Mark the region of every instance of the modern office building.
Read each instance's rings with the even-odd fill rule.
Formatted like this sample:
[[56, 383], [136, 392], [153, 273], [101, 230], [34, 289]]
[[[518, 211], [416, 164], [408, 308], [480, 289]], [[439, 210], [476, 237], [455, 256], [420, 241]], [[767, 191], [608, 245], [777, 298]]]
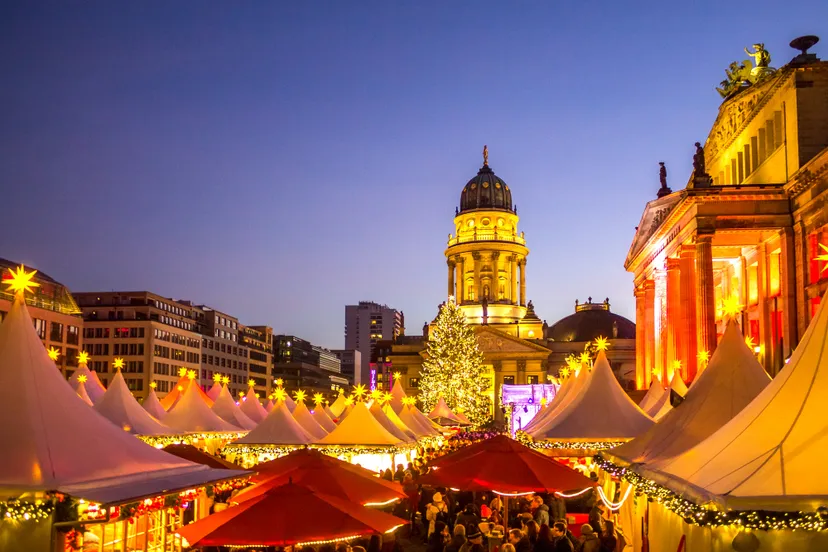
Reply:
[[268, 326], [240, 326], [239, 340], [240, 344], [246, 347], [248, 356], [248, 377], [256, 382], [255, 389], [262, 397], [270, 395], [272, 389], [273, 343], [273, 335], [272, 328]]
[[340, 361], [341, 365], [341, 370], [342, 376], [348, 379], [350, 384], [353, 385], [355, 381], [355, 374], [361, 365], [361, 355], [360, 351], [352, 349], [341, 349], [332, 351]]
[[356, 350], [360, 352], [361, 358], [359, 369], [354, 371], [354, 384], [367, 384], [370, 377], [370, 359], [374, 345], [381, 340], [392, 340], [404, 332], [404, 317], [403, 313], [387, 306], [368, 301], [361, 301], [356, 305], [346, 305], [345, 310], [345, 350]]
[[240, 325], [237, 318], [203, 305], [194, 308], [192, 312], [198, 321], [198, 332], [202, 334], [201, 343], [201, 355], [200, 384], [205, 387], [212, 385], [213, 374], [218, 373], [229, 377], [228, 389], [233, 397], [238, 397], [248, 391], [248, 348], [241, 344], [240, 333]]
[[320, 392], [329, 397], [335, 398], [341, 388], [347, 390], [350, 381], [341, 373], [340, 361], [333, 352], [313, 345], [309, 342], [295, 336], [287, 335], [275, 335], [273, 339], [274, 354], [272, 376], [283, 380], [284, 388], [291, 393], [300, 388], [310, 393]]

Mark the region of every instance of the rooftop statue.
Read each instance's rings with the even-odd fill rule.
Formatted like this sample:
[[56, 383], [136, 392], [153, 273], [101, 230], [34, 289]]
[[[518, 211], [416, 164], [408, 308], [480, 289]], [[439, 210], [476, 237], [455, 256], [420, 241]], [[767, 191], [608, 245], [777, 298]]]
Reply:
[[764, 48], [764, 43], [756, 43], [752, 45], [752, 51], [744, 48], [745, 53], [749, 55], [752, 59], [747, 59], [740, 62], [736, 61], [732, 62], [725, 71], [726, 77], [716, 89], [724, 99], [743, 88], [756, 83], [764, 77], [776, 71], [769, 66], [771, 59], [769, 52]]
[[753, 53], [746, 48], [744, 49], [746, 54], [753, 58], [753, 63], [756, 68], [768, 68], [771, 60], [769, 52], [764, 47], [764, 43], [757, 43], [752, 46], [754, 50]]

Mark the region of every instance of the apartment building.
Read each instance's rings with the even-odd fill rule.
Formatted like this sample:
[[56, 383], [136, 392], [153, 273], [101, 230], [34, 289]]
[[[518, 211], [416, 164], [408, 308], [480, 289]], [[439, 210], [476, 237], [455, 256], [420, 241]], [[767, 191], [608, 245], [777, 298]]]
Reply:
[[385, 340], [392, 340], [404, 332], [404, 317], [403, 313], [387, 306], [369, 301], [361, 301], [356, 305], [346, 305], [345, 310], [345, 350], [356, 350], [360, 352], [360, 364], [354, 375], [354, 384], [368, 384], [370, 377], [370, 361], [373, 348], [378, 341]]
[[196, 307], [195, 314], [198, 324], [198, 330], [201, 335], [201, 357], [200, 382], [203, 387], [211, 385], [214, 373], [219, 373], [230, 378], [228, 389], [235, 398], [247, 392], [248, 370], [248, 348], [240, 344], [240, 325], [237, 318], [203, 305]]
[[273, 377], [271, 373], [273, 362], [273, 329], [268, 326], [241, 326], [239, 336], [242, 345], [248, 350], [248, 372], [249, 378], [255, 381], [255, 390], [263, 397], [271, 394]]

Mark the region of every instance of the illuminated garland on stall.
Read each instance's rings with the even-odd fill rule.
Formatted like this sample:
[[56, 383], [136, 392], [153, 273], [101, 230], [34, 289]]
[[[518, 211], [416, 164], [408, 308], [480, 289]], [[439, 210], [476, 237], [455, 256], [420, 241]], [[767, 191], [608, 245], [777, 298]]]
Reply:
[[146, 443], [160, 449], [169, 445], [186, 444], [194, 445], [196, 443], [208, 440], [224, 440], [231, 441], [245, 436], [248, 432], [227, 432], [225, 433], [198, 433], [174, 435], [160, 435], [156, 436], [148, 435], [138, 435], [137, 437]]
[[516, 432], [515, 439], [520, 443], [538, 450], [558, 449], [581, 450], [588, 450], [597, 451], [609, 449], [619, 446], [627, 441], [569, 441], [565, 440], [559, 441], [536, 441], [524, 431], [520, 430]]
[[631, 470], [612, 463], [597, 455], [594, 460], [600, 468], [612, 476], [626, 481], [635, 487], [635, 496], [645, 496], [647, 500], [657, 502], [683, 519], [685, 523], [700, 526], [729, 526], [757, 530], [795, 530], [824, 531], [828, 530], [828, 508], [821, 507], [815, 512], [779, 512], [762, 510], [740, 511], [736, 510], [726, 511], [717, 510], [712, 507], [700, 506], [682, 497], [675, 492]]
[[230, 443], [223, 448], [222, 452], [237, 454], [249, 454], [259, 456], [270, 455], [276, 457], [285, 455], [297, 449], [308, 448], [319, 451], [330, 456], [368, 454], [405, 454], [411, 451], [414, 445], [401, 446], [368, 446], [356, 445], [352, 446], [344, 445], [322, 445], [316, 446], [294, 445], [242, 444]]
[[41, 500], [31, 502], [14, 499], [0, 502], [0, 517], [5, 521], [12, 521], [16, 522], [27, 521], [38, 521], [49, 519], [55, 511], [55, 505], [53, 499]]

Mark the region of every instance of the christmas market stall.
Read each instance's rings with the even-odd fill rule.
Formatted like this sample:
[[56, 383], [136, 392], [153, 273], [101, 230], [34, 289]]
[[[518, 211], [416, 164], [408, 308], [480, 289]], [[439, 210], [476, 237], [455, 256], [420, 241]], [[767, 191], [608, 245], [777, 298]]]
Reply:
[[260, 402], [255, 390], [256, 381], [251, 378], [248, 382], [249, 389], [247, 393], [243, 398], [239, 406], [240, 410], [250, 419], [257, 424], [262, 422], [267, 416], [268, 412]]
[[157, 386], [156, 382], [150, 382], [150, 390], [148, 395], [144, 400], [142, 406], [146, 411], [156, 419], [160, 421], [164, 419], [167, 413], [160, 402], [155, 391]]
[[168, 550], [175, 546], [174, 532], [186, 516], [197, 517], [204, 512], [213, 484], [247, 475], [242, 470], [220, 470], [186, 461], [149, 446], [101, 415], [82, 400], [55, 368], [35, 330], [23, 297], [32, 284], [32, 275], [21, 268], [4, 281], [16, 294], [12, 307], [0, 326], [0, 414], [4, 422], [0, 427], [0, 442], [4, 451], [0, 458], [0, 541], [4, 550], [27, 552], [82, 549], [94, 542], [94, 550], [110, 551], [130, 549], [155, 551]]
[[[197, 375], [195, 371], [182, 367], [178, 371], [179, 380], [169, 393], [160, 400], [162, 406], [168, 413], [181, 397], [192, 381], [196, 379]], [[213, 401], [200, 387], [197, 383], [195, 385], [197, 392], [208, 406], [212, 407]]]
[[316, 440], [320, 439], [329, 433], [328, 429], [323, 428], [307, 407], [305, 404], [306, 393], [301, 390], [297, 390], [295, 394], [295, 400], [296, 406], [292, 414], [295, 420]]
[[129, 390], [121, 372], [124, 360], [116, 358], [114, 364], [116, 368], [116, 373], [103, 396], [97, 401], [94, 407], [96, 411], [118, 427], [132, 434], [145, 435], [151, 436], [168, 434], [173, 431], [150, 415], [136, 400]]
[[324, 405], [324, 396], [320, 393], [315, 393], [313, 398], [314, 402], [314, 408], [311, 412], [314, 419], [328, 433], [332, 431], [336, 428], [336, 424], [329, 415]]
[[240, 408], [233, 399], [226, 385], [218, 383], [213, 386], [219, 385], [219, 390], [214, 399], [214, 403], [211, 410], [224, 421], [245, 430], [253, 430], [258, 424], [247, 416]]
[[73, 389], [77, 390], [79, 381], [85, 382], [86, 386], [86, 391], [93, 404], [103, 395], [106, 389], [102, 384], [96, 372], [90, 371], [87, 364], [89, 355], [85, 352], [81, 351], [78, 356], [78, 367], [69, 379], [69, 382]]

